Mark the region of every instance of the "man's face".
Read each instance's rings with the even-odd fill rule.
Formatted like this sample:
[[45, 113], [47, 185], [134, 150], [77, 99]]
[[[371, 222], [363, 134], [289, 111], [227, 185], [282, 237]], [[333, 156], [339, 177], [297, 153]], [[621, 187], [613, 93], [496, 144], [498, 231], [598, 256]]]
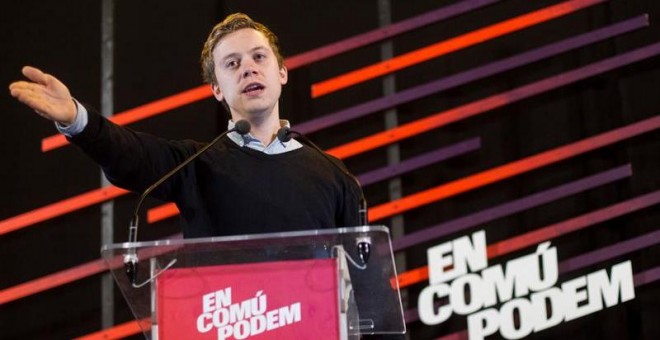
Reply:
[[288, 77], [286, 68], [279, 68], [277, 60], [266, 38], [261, 32], [249, 28], [236, 31], [225, 36], [214, 48], [213, 53], [217, 83], [212, 86], [215, 98], [220, 101], [224, 99], [230, 108], [233, 120], [244, 119], [252, 120], [262, 118], [274, 112], [278, 114], [278, 102], [281, 92], [282, 85], [286, 84]]

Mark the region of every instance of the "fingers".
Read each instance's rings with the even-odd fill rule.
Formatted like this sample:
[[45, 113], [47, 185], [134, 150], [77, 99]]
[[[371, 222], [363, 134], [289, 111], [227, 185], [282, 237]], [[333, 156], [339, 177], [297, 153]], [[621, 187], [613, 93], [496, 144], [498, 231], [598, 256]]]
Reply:
[[13, 83], [9, 87], [10, 93], [12, 96], [17, 98], [21, 96], [34, 95], [38, 92], [43, 92], [43, 85], [38, 84], [34, 83], [30, 83], [25, 81], [18, 81]]
[[27, 94], [25, 93], [30, 92], [29, 85], [27, 82], [22, 81], [19, 81], [11, 83], [9, 87], [10, 93], [13, 97], [18, 98], [22, 95]]
[[28, 66], [26, 66], [22, 68], [22, 74], [27, 78], [32, 81], [43, 85], [47, 85], [48, 83], [48, 77], [45, 73], [38, 69], [34, 67]]
[[42, 112], [47, 112], [50, 110], [50, 106], [45, 99], [44, 93], [44, 86], [42, 85], [25, 81], [18, 81], [11, 84], [9, 88], [10, 90], [10, 94], [24, 104], [35, 110], [42, 116], [47, 118], [49, 117]]
[[47, 118], [51, 119], [45, 112], [51, 112], [51, 106], [38, 95], [30, 91], [18, 90], [16, 91], [12, 91], [12, 96], [18, 99], [17, 100], [33, 109], [40, 115]]
[[33, 82], [21, 81], [17, 81], [10, 84], [9, 89], [12, 96], [17, 98], [22, 95], [32, 92], [39, 91], [43, 91], [47, 83], [47, 75], [40, 70], [36, 68], [29, 66], [24, 66], [22, 70], [23, 75]]
[[23, 102], [29, 98], [35, 98], [42, 97], [41, 95], [37, 94], [33, 88], [32, 84], [24, 82], [15, 82], [10, 85], [10, 92], [12, 96]]

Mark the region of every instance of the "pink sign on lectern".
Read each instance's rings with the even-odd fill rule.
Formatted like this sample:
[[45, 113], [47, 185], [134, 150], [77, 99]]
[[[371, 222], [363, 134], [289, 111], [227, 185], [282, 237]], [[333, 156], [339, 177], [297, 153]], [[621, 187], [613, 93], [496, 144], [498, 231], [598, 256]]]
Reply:
[[157, 311], [158, 335], [160, 340], [181, 339], [335, 339], [339, 337], [336, 263], [335, 259], [312, 259], [310, 260], [286, 261], [173, 269], [167, 270], [157, 278]]

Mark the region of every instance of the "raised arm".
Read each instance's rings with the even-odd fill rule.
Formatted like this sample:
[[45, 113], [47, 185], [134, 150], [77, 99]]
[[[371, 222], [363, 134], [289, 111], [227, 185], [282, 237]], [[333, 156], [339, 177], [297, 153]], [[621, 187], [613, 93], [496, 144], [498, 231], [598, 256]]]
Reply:
[[[80, 113], [67, 87], [55, 77], [33, 67], [26, 66], [21, 71], [29, 81], [18, 81], [11, 84], [9, 88], [12, 96], [36, 111], [39, 115], [63, 125], [67, 126], [75, 121], [77, 115], [85, 117], [83, 126], [71, 136], [67, 135], [69, 140], [100, 165], [110, 181], [117, 186], [134, 191], [141, 192], [163, 175], [181, 162], [198, 148], [200, 144], [189, 141], [170, 141], [119, 126], [102, 117], [90, 107], [80, 106]], [[175, 191], [172, 186], [178, 184], [178, 179], [174, 179], [161, 187], [153, 196], [166, 200], [171, 200]]]

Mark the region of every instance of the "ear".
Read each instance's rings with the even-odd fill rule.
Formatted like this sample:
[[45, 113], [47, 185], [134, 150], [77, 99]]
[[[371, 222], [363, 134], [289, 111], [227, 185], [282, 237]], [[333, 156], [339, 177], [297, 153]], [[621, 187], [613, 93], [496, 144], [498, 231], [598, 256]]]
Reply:
[[280, 81], [281, 85], [285, 85], [288, 81], [288, 72], [286, 66], [282, 66], [279, 71]]
[[212, 84], [211, 87], [213, 94], [217, 101], [222, 102], [224, 98], [224, 96], [221, 89], [220, 89], [219, 85], [215, 84]]

